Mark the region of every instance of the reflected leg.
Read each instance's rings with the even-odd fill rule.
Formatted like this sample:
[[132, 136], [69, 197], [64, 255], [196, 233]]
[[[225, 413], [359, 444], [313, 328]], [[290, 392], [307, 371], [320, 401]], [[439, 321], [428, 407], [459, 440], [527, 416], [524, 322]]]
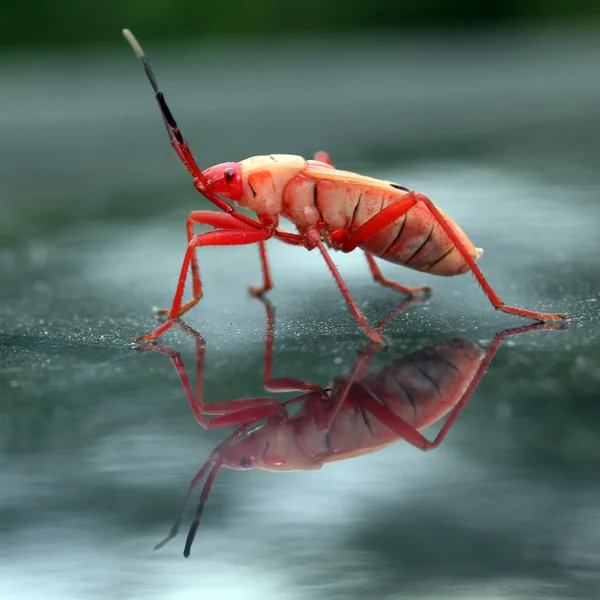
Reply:
[[424, 204], [460, 253], [480, 284], [484, 292], [496, 309], [509, 314], [513, 314], [543, 322], [568, 320], [568, 316], [560, 313], [546, 313], [527, 310], [505, 304], [490, 286], [483, 274], [458, 237], [429, 198], [420, 192], [412, 190], [388, 206], [348, 236], [344, 231], [333, 232], [332, 236], [340, 243], [344, 252], [348, 252], [354, 249], [384, 228], [406, 213], [420, 201]]
[[322, 391], [323, 389], [320, 385], [293, 378], [281, 378], [273, 379], [272, 374], [273, 353], [275, 318], [275, 309], [269, 301], [263, 298], [259, 298], [265, 307], [267, 315], [266, 340], [265, 351], [265, 363], [264, 386], [267, 391], [276, 392], [307, 391]]
[[428, 298], [431, 296], [431, 287], [426, 286], [411, 288], [389, 280], [384, 277], [375, 261], [374, 257], [365, 251], [364, 253], [370, 268], [373, 277], [376, 282], [384, 286], [388, 287], [405, 294], [411, 297], [415, 295], [419, 295]]
[[[262, 420], [277, 411], [282, 403], [276, 398], [265, 397], [247, 398], [217, 403], [205, 404], [203, 398], [204, 361], [205, 353], [205, 340], [199, 333], [183, 322], [179, 321], [175, 324], [196, 339], [196, 392], [195, 396], [180, 353], [171, 348], [154, 343], [140, 346], [139, 351], [154, 351], [168, 355], [182, 384], [187, 399], [197, 421], [205, 429], [211, 429], [238, 426], [251, 420]], [[204, 415], [219, 415], [207, 420]]]
[[227, 246], [251, 244], [266, 240], [273, 235], [273, 231], [269, 229], [255, 230], [233, 229], [202, 233], [194, 236], [188, 245], [182, 266], [173, 302], [168, 315], [168, 321], [160, 326], [151, 333], [137, 338], [134, 343], [153, 342], [170, 328], [174, 322], [198, 302], [200, 298], [196, 297], [182, 306], [182, 301], [187, 274], [192, 258], [197, 248], [203, 246]]

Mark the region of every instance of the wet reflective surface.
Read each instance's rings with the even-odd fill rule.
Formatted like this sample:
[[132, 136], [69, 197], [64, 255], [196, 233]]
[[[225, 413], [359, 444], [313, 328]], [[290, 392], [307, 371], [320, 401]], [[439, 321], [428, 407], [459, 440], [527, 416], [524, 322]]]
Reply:
[[[157, 551], [177, 536], [194, 490], [202, 486], [194, 517], [184, 545], [184, 557], [188, 557], [215, 478], [221, 468], [240, 470], [259, 469], [278, 472], [318, 470], [329, 462], [352, 459], [379, 451], [399, 441], [405, 441], [424, 452], [436, 449], [443, 441], [479, 384], [500, 346], [508, 339], [536, 331], [565, 331], [566, 325], [536, 323], [499, 332], [485, 350], [465, 338], [444, 339], [423, 347], [409, 354], [391, 360], [387, 350], [371, 342], [358, 352], [347, 374], [336, 377], [327, 387], [292, 377], [273, 377], [273, 355], [275, 320], [275, 309], [267, 300], [259, 299], [265, 306], [267, 318], [265, 339], [264, 388], [269, 392], [302, 392], [284, 401], [272, 396], [242, 398], [216, 403], [205, 402], [204, 391], [206, 341], [201, 334], [180, 320], [176, 326], [189, 335], [195, 344], [195, 391], [181, 354], [173, 348], [155, 342], [135, 345], [139, 352], [158, 352], [169, 357], [180, 379], [184, 393], [198, 423], [207, 430], [234, 426], [235, 430], [216, 446], [189, 485], [182, 508], [168, 536], [154, 547]], [[410, 298], [375, 323], [376, 332], [382, 333], [390, 320], [421, 300]], [[432, 441], [419, 433], [447, 416], [447, 420]], [[386, 355], [388, 360], [377, 370], [369, 369], [378, 352]]]
[[[534, 310], [565, 311], [573, 317], [569, 331], [536, 331], [505, 341], [454, 427], [439, 448], [426, 454], [401, 441], [373, 454], [328, 464], [318, 471], [286, 473], [221, 471], [215, 482], [189, 560], [182, 558], [183, 535], [157, 553], [151, 550], [170, 528], [191, 477], [230, 430], [203, 431], [194, 420], [175, 371], [165, 355], [132, 352], [128, 340], [153, 328], [151, 306], [169, 304], [185, 246], [184, 219], [191, 208], [204, 207], [168, 146], [148, 87], [126, 45], [114, 59], [30, 62], [2, 64], [0, 219], [0, 478], [0, 598], [100, 598], [237, 597], [595, 598], [600, 587], [599, 464], [600, 437], [598, 304], [600, 259], [597, 155], [600, 147], [598, 63], [600, 48], [583, 36], [573, 40], [490, 40], [487, 44], [414, 41], [428, 52], [408, 53], [404, 44], [372, 46], [371, 55], [332, 50], [330, 67], [309, 68], [310, 48], [294, 63], [297, 73], [311, 73], [310, 86], [289, 75], [293, 49], [283, 49], [277, 62], [266, 62], [267, 53], [187, 54], [184, 59], [147, 47], [159, 77], [199, 161], [206, 164], [274, 151], [306, 154], [325, 147], [340, 166], [423, 189], [486, 251], [479, 264], [503, 300]], [[274, 242], [268, 245], [276, 287], [270, 298], [277, 310], [273, 376], [296, 378], [324, 385], [348, 372], [364, 342], [319, 256]], [[246, 287], [259, 281], [258, 251], [253, 248], [204, 250], [199, 258], [207, 295], [187, 319], [207, 340], [204, 398], [213, 403], [264, 394], [265, 307], [247, 296]], [[373, 358], [374, 371], [425, 346], [458, 336], [486, 349], [497, 332], [524, 322], [495, 312], [470, 275], [445, 280], [382, 264], [385, 275], [409, 285], [432, 285], [433, 298], [398, 315], [385, 329], [393, 347]], [[363, 256], [351, 254], [334, 259], [372, 323], [399, 303], [398, 295], [372, 283]], [[264, 63], [241, 105], [231, 92], [253, 59]], [[183, 332], [171, 332], [164, 339], [193, 366], [195, 345]], [[424, 433], [433, 440], [441, 423]]]

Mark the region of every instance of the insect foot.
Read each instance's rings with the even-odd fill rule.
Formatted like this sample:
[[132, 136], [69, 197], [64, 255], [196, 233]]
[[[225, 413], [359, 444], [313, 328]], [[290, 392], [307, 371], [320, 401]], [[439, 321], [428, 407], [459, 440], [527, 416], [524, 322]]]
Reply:
[[521, 317], [528, 318], [543, 323], [562, 323], [567, 324], [569, 320], [568, 314], [560, 313], [546, 313], [522, 309], [514, 306], [509, 306], [497, 301], [500, 299], [496, 297], [494, 303], [496, 309], [502, 312], [509, 314], [517, 315]]
[[432, 287], [427, 286], [419, 287], [411, 289], [410, 299], [414, 297], [425, 300], [430, 299], [433, 293]]
[[168, 319], [168, 317], [170, 310], [168, 309], [159, 308], [155, 306], [152, 310], [155, 318], [159, 323], [165, 323]]
[[545, 329], [554, 330], [564, 330], [569, 329], [570, 323], [570, 319], [567, 315], [561, 314], [559, 319], [548, 321], [543, 323], [546, 325]]
[[540, 313], [540, 322], [547, 323], [553, 325], [561, 325], [563, 329], [568, 327], [570, 321], [570, 317], [566, 314], [562, 313]]
[[388, 348], [390, 344], [389, 340], [385, 336], [379, 332], [372, 330], [368, 332], [368, 336], [371, 341], [378, 349], [382, 350]]
[[272, 286], [249, 286], [248, 291], [249, 295], [254, 298], [263, 299], [266, 293], [272, 289]]
[[157, 345], [154, 340], [149, 340], [145, 339], [144, 340], [145, 336], [141, 336], [134, 339], [130, 343], [132, 349], [138, 352], [145, 352], [153, 349]]

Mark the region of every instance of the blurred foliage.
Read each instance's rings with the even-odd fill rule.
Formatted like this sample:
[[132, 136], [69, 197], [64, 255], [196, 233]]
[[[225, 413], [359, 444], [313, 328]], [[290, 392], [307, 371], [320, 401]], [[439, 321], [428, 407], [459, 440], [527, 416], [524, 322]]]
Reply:
[[117, 41], [122, 27], [129, 27], [145, 39], [209, 39], [223, 35], [277, 36], [292, 33], [296, 34], [380, 30], [404, 30], [414, 27], [472, 27], [483, 24], [532, 22], [578, 20], [600, 16], [600, 2], [596, 0], [508, 0], [485, 2], [478, 0], [394, 0], [304, 0], [300, 2], [286, 2], [282, 0], [151, 0], [116, 0], [29, 0], [25, 2], [7, 2], [3, 4], [0, 25], [0, 48], [83, 45]]

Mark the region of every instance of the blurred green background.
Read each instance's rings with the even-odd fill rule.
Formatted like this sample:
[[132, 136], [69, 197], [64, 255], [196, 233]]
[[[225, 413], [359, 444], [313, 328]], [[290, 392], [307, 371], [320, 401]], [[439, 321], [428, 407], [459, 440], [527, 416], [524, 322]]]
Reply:
[[471, 27], [483, 24], [549, 24], [561, 27], [571, 21], [579, 22], [600, 17], [600, 3], [593, 0], [509, 0], [490, 2], [475, 0], [420, 0], [353, 0], [341, 1], [305, 0], [301, 3], [276, 0], [218, 0], [207, 2], [195, 0], [155, 0], [151, 2], [140, 0], [117, 1], [31, 0], [25, 2], [4, 2], [0, 24], [0, 48], [89, 45], [113, 41], [121, 27], [135, 28], [137, 34], [147, 40], [208, 40], [226, 35], [282, 37], [291, 34], [393, 30], [415, 28]]

